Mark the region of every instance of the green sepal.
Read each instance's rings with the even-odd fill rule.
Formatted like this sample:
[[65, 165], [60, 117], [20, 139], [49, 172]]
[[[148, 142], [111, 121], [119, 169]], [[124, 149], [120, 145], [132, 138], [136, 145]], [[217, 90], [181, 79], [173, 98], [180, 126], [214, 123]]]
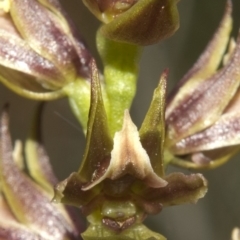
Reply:
[[179, 18], [178, 14], [177, 5], [178, 0], [139, 0], [136, 4], [109, 23], [102, 26], [100, 30], [103, 35], [108, 38], [116, 41], [139, 45], [143, 46], [148, 45], [154, 44], [170, 36], [178, 29], [179, 25]]
[[110, 161], [110, 156], [113, 146], [113, 142], [108, 129], [108, 121], [104, 106], [101, 92], [101, 88], [98, 75], [98, 70], [94, 61], [93, 60], [91, 64], [92, 70], [91, 95], [91, 99], [89, 117], [88, 125], [87, 130], [87, 140], [86, 149], [82, 163], [80, 168], [78, 172], [84, 182], [91, 182], [94, 178], [98, 176], [98, 171], [104, 170], [101, 168]]
[[115, 132], [120, 130], [122, 126], [123, 116], [124, 110], [130, 108], [133, 99], [135, 95], [136, 87], [136, 83], [138, 72], [138, 61], [140, 57], [141, 48], [130, 44], [121, 43], [113, 41], [104, 37], [101, 33], [101, 31], [98, 31], [97, 38], [97, 46], [98, 50], [103, 62], [104, 66], [104, 78], [106, 86], [106, 92], [108, 100], [108, 108], [107, 110], [109, 122], [109, 126], [112, 136], [113, 136]]
[[168, 72], [166, 70], [162, 75], [158, 87], [155, 89], [152, 101], [143, 123], [139, 131], [140, 136], [140, 140], [144, 149], [146, 150], [150, 159], [152, 167], [157, 174], [162, 177], [164, 175], [163, 160], [163, 154], [165, 134], [165, 106], [166, 84], [166, 80]]

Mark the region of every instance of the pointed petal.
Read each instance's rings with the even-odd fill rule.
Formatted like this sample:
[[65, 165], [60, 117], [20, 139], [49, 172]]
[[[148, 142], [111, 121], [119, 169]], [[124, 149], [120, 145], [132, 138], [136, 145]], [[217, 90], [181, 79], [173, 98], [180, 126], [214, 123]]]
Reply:
[[103, 103], [101, 92], [101, 87], [99, 81], [98, 74], [98, 70], [94, 61], [92, 61], [92, 73], [91, 96], [91, 103], [89, 117], [87, 133], [87, 142], [86, 149], [82, 163], [78, 173], [86, 183], [91, 182], [95, 179], [101, 176], [105, 171], [108, 165], [110, 160], [110, 156], [113, 144], [109, 133], [108, 126], [107, 122], [108, 122], [106, 114]]
[[229, 36], [232, 28], [232, 16], [231, 18], [232, 10], [232, 4], [231, 0], [227, 0], [227, 2], [224, 15], [218, 28], [211, 40], [203, 52], [193, 66], [184, 76], [177, 85], [172, 93], [167, 98], [168, 103], [166, 111], [167, 119], [175, 107], [179, 105], [179, 102], [181, 102], [192, 88], [197, 88], [199, 84], [207, 78], [214, 74], [218, 67], [221, 61], [229, 40]]
[[[208, 128], [181, 140], [171, 147], [171, 152], [176, 155], [182, 155], [197, 152], [212, 150], [216, 149], [217, 152], [221, 148], [228, 147], [240, 144], [240, 116], [239, 112], [240, 102], [240, 90], [238, 90], [234, 97], [224, 111], [223, 115], [220, 117], [218, 121]], [[199, 154], [195, 154], [192, 159], [196, 159], [201, 158]], [[223, 155], [221, 153], [217, 158], [219, 158]], [[235, 155], [236, 151], [233, 151]], [[211, 157], [208, 159], [212, 159], [212, 155]], [[213, 160], [216, 159], [214, 156]]]
[[61, 239], [64, 237], [68, 237], [73, 239], [74, 230], [70, 224], [59, 211], [57, 207], [52, 204], [46, 194], [25, 175], [16, 165], [13, 160], [12, 155], [11, 139], [8, 130], [8, 117], [6, 111], [4, 111], [1, 118], [0, 131], [0, 177], [2, 190], [12, 211], [19, 222], [23, 223], [44, 238], [51, 239]]
[[109, 164], [112, 147], [113, 143], [111, 138], [109, 134], [107, 123], [107, 119], [101, 94], [101, 89], [98, 76], [98, 70], [94, 61], [91, 62], [92, 71], [91, 94], [91, 103], [90, 108], [88, 125], [87, 132], [87, 143], [83, 161], [78, 172], [79, 173], [73, 173], [66, 179], [58, 184], [55, 188], [55, 192], [54, 201], [59, 202], [65, 203], [76, 206], [80, 207], [88, 203], [95, 197], [100, 194], [100, 187], [85, 191], [84, 186], [88, 185], [100, 177], [104, 174]]
[[197, 174], [185, 175], [181, 173], [172, 173], [164, 178], [168, 183], [167, 187], [156, 189], [146, 189], [141, 195], [143, 199], [150, 201], [157, 201], [164, 206], [168, 206], [181, 204], [188, 203], [196, 203], [198, 199], [204, 197], [207, 191], [207, 182], [205, 178], [201, 174]]
[[159, 176], [163, 176], [163, 152], [165, 136], [165, 106], [166, 84], [166, 80], [168, 73], [166, 70], [162, 75], [158, 87], [155, 89], [152, 101], [143, 123], [139, 131], [140, 139], [141, 143], [143, 147], [146, 151], [150, 159], [152, 167], [155, 173]]
[[42, 5], [37, 1], [28, 0], [24, 1], [20, 0], [12, 0], [11, 2], [10, 13], [14, 22], [22, 36], [35, 51], [41, 55], [45, 56], [49, 60], [62, 72], [65, 77], [65, 82], [71, 81], [76, 78], [77, 70], [76, 70], [79, 66], [79, 59], [73, 45], [61, 26], [60, 20], [56, 18], [52, 12], [48, 10]]
[[[62, 86], [64, 80], [62, 75], [58, 69], [48, 60], [44, 58], [31, 49], [21, 38], [14, 36], [10, 33], [9, 33], [4, 30], [0, 30], [0, 64], [5, 67], [13, 69], [35, 77], [33, 82], [37, 81], [40, 84], [45, 85], [45, 87], [54, 89], [58, 88]], [[9, 80], [14, 82], [18, 85], [17, 79], [13, 79]], [[4, 72], [1, 71], [1, 75], [4, 75]]]
[[81, 77], [85, 78], [90, 80], [91, 67], [90, 65], [91, 61], [93, 58], [86, 45], [83, 39], [80, 35], [73, 23], [61, 5], [58, 0], [39, 0], [39, 2], [51, 10], [61, 21], [63, 28], [64, 26], [65, 32], [72, 41], [73, 46], [74, 45], [75, 49], [78, 54], [79, 60], [81, 64], [78, 69], [79, 72]]
[[194, 152], [210, 150], [225, 147], [236, 145], [240, 145], [240, 113], [230, 113], [228, 114], [224, 114], [215, 124], [208, 128], [202, 131], [181, 140], [173, 146], [172, 146], [170, 151], [177, 155], [182, 155]]
[[167, 118], [169, 144], [173, 144], [181, 139], [206, 128], [214, 123], [222, 114], [224, 110], [234, 96], [239, 86], [240, 80], [239, 61], [240, 63], [240, 32], [237, 43], [237, 44], [230, 60], [221, 70], [200, 84], [197, 89], [189, 90], [188, 88], [189, 94], [184, 96], [183, 101], [180, 101], [176, 107]]
[[162, 179], [163, 178], [158, 177], [156, 173], [154, 173], [151, 163], [146, 151], [141, 145], [137, 128], [133, 123], [127, 110], [125, 112], [123, 126], [121, 131], [117, 132], [114, 137], [114, 145], [113, 149], [111, 153], [111, 158], [110, 163], [105, 173], [98, 179], [97, 179], [87, 186], [82, 189], [86, 190], [91, 188], [107, 178], [114, 180], [128, 174], [138, 179], [145, 180], [146, 184], [152, 187], [162, 187], [166, 186], [167, 182]]

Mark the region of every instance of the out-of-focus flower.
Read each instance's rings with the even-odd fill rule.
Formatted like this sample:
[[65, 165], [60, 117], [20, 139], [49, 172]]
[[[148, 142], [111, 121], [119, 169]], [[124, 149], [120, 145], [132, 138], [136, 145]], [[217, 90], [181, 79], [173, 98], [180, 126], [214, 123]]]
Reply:
[[65, 94], [59, 90], [64, 86], [80, 78], [89, 79], [89, 61], [92, 58], [81, 39], [77, 35], [75, 30], [71, 22], [57, 0], [2, 0], [0, 6], [0, 81], [19, 94], [27, 97], [39, 99], [56, 98]]
[[231, 240], [240, 240], [240, 232], [239, 228], [234, 228], [232, 232], [232, 235]]
[[122, 129], [118, 132], [116, 132], [113, 141], [109, 132], [107, 119], [103, 103], [97, 69], [93, 61], [92, 65], [91, 102], [87, 136], [87, 144], [85, 154], [80, 168], [77, 173], [72, 173], [69, 178], [58, 184], [55, 189], [55, 201], [59, 201], [80, 207], [83, 214], [87, 216], [90, 226], [82, 235], [84, 239], [165, 239], [164, 237], [147, 229], [142, 222], [148, 214], [156, 214], [160, 212], [162, 207], [191, 202], [195, 202], [206, 194], [207, 186], [206, 181], [201, 174], [192, 174], [187, 176], [181, 173], [175, 173], [165, 176], [163, 166], [163, 151], [165, 135], [164, 117], [166, 82], [166, 71], [163, 75], [158, 87], [155, 91], [153, 99], [146, 117], [139, 132], [131, 119], [127, 110], [125, 112]]
[[28, 168], [31, 178], [25, 172], [22, 155], [21, 142], [17, 142], [13, 152], [9, 131], [8, 115], [5, 109], [1, 116], [0, 125], [0, 214], [0, 240], [74, 240], [81, 239], [80, 234], [80, 230], [79, 220], [72, 214], [70, 209], [68, 210], [61, 204], [56, 205], [51, 202], [53, 192], [52, 187], [57, 181], [49, 164], [48, 158], [41, 144], [35, 140], [36, 133], [33, 133], [26, 143], [26, 155]]
[[170, 36], [178, 29], [179, 23], [179, 18], [177, 8], [177, 4], [178, 0], [109, 0], [105, 1], [97, 0], [82, 0], [85, 4], [96, 17], [105, 23], [100, 29], [100, 31], [104, 36], [116, 41], [140, 45], [148, 45], [156, 43], [165, 38]]
[[[236, 43], [233, 39], [229, 39], [229, 35], [231, 30], [232, 22], [231, 14], [232, 10], [232, 2], [228, 0], [224, 16], [217, 31], [208, 46], [189, 72], [182, 79], [169, 99], [166, 110], [167, 137], [165, 146], [167, 150], [166, 154], [172, 162], [181, 166], [196, 168], [209, 168], [217, 166], [225, 162], [239, 150], [240, 138], [240, 116], [239, 112], [240, 100], [239, 90], [240, 78], [240, 34]], [[192, 162], [184, 161], [176, 158], [189, 159]], [[228, 51], [225, 53], [228, 44]]]

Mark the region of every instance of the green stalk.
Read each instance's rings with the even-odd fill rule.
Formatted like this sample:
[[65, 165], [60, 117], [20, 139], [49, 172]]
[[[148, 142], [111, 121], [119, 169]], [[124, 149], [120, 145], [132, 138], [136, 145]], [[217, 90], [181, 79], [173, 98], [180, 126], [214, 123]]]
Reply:
[[108, 109], [106, 109], [108, 116], [109, 125], [112, 136], [117, 131], [121, 129], [125, 109], [129, 109], [136, 92], [136, 83], [138, 75], [138, 68], [141, 50], [142, 48], [138, 46], [124, 43], [117, 42], [106, 38], [98, 30], [97, 37], [97, 46], [98, 50], [103, 62], [104, 66], [104, 78], [108, 103]]

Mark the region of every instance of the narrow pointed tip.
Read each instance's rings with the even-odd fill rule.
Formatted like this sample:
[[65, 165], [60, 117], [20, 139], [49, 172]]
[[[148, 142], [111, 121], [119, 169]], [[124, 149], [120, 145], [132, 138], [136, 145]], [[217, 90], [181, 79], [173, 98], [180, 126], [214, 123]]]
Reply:
[[98, 70], [97, 65], [95, 59], [91, 59], [90, 61], [91, 73], [92, 78], [91, 76], [92, 82], [94, 79], [94, 77], [97, 73], [98, 75]]
[[167, 82], [169, 74], [169, 68], [165, 68], [160, 77], [159, 86], [161, 88], [162, 92], [162, 100], [163, 98], [165, 103], [166, 94], [167, 84]]
[[170, 71], [169, 68], [165, 68], [163, 72], [162, 73], [161, 78], [167, 79]]

